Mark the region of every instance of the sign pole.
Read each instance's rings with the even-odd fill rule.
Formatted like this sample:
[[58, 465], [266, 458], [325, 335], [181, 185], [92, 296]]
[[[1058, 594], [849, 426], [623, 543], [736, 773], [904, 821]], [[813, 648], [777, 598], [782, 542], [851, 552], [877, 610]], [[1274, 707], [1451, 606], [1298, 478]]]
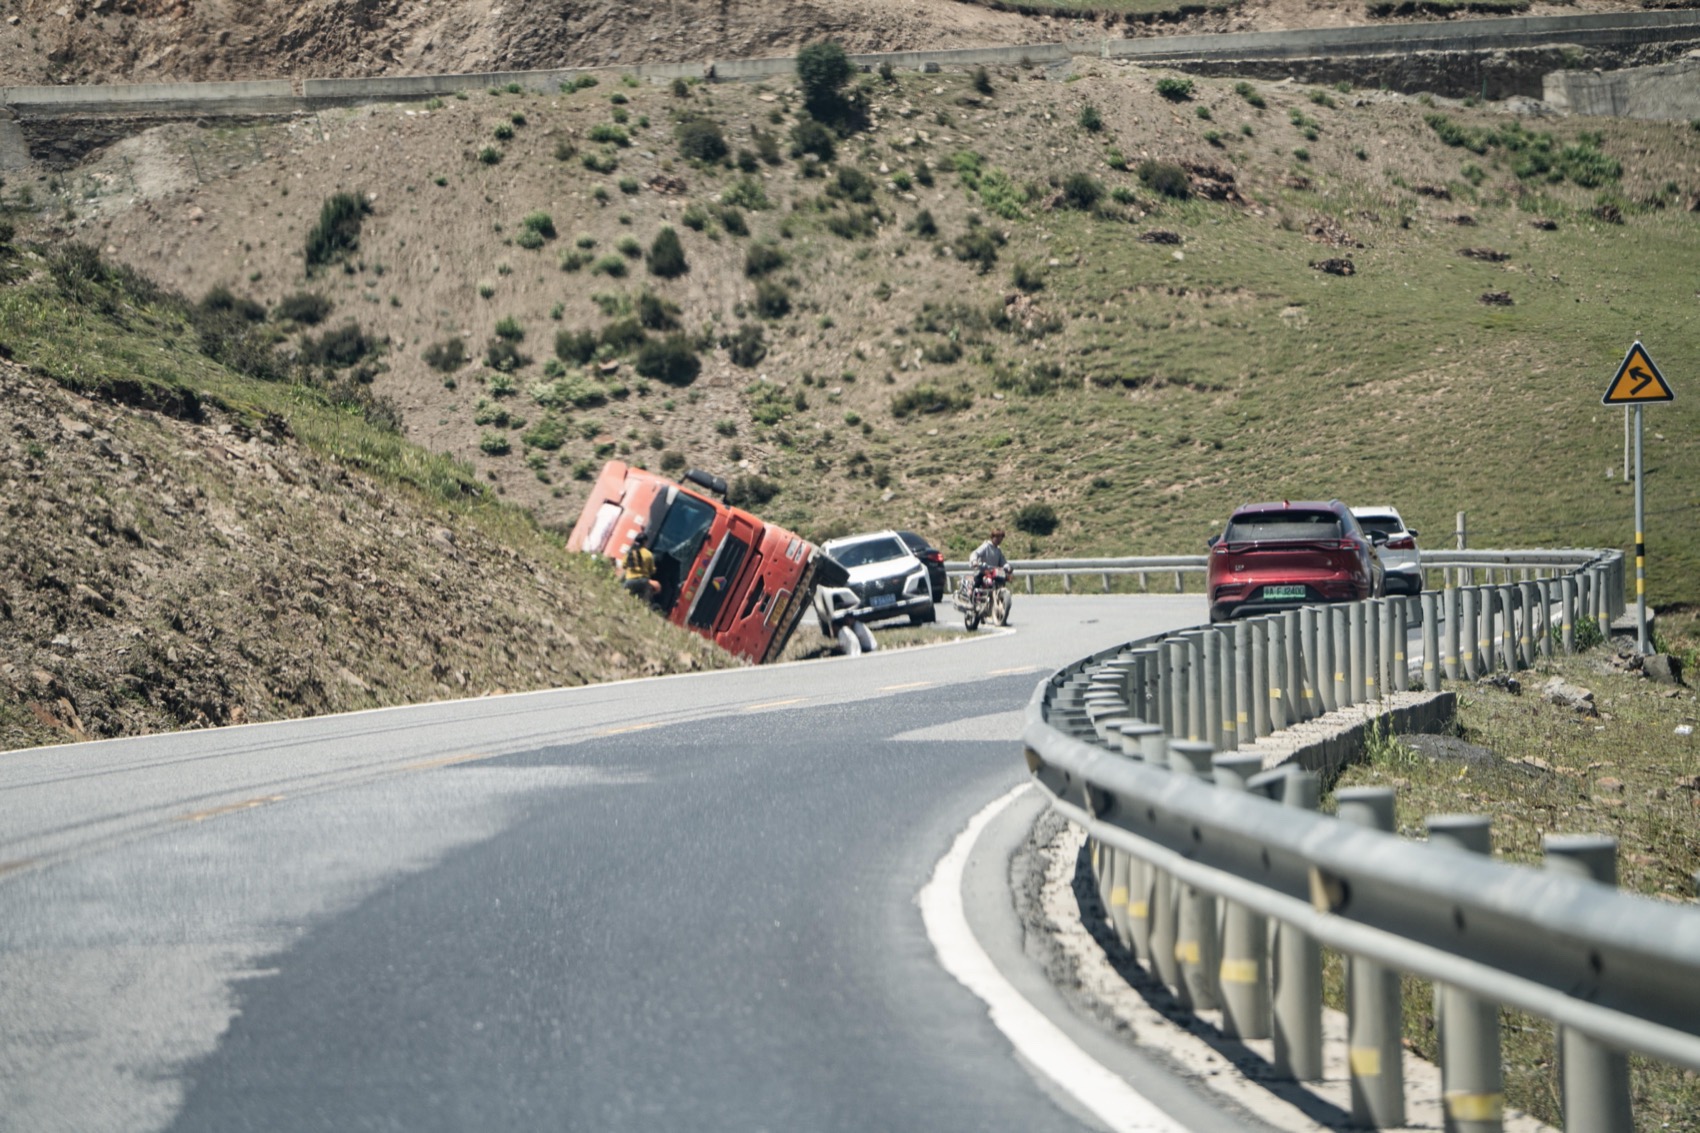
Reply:
[[1634, 408], [1635, 485], [1634, 490], [1635, 525], [1636, 584], [1637, 649], [1642, 655], [1651, 652], [1647, 628], [1644, 570], [1645, 566], [1645, 534], [1643, 435], [1643, 407], [1637, 403]]

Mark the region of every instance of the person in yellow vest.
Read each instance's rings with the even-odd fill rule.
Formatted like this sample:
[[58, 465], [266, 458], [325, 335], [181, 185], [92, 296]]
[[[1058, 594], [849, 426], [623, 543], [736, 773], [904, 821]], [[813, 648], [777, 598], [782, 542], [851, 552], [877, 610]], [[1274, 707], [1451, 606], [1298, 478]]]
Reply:
[[661, 583], [655, 578], [656, 565], [653, 553], [647, 546], [647, 533], [645, 524], [640, 524], [620, 565], [622, 584], [626, 590], [653, 603], [659, 594]]

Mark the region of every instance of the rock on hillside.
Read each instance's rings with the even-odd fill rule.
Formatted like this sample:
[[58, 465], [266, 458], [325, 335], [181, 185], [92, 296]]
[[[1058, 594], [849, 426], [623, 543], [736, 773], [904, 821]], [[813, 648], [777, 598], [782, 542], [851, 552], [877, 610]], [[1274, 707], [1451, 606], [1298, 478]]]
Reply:
[[193, 423], [76, 396], [12, 363], [0, 363], [0, 748], [282, 718], [723, 666], [729, 661], [701, 640], [618, 604], [630, 602], [594, 563], [572, 562], [541, 538], [529, 555], [486, 536], [473, 519], [446, 516], [296, 445], [280, 422], [258, 433], [215, 408]]

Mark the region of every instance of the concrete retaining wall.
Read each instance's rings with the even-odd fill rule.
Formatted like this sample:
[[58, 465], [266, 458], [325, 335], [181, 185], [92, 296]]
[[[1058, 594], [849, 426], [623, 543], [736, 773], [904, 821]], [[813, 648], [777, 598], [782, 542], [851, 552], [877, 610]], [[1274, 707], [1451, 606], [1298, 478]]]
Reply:
[[1700, 120], [1700, 60], [1691, 58], [1665, 65], [1606, 72], [1558, 71], [1545, 76], [1542, 98], [1556, 109], [1577, 115], [1630, 117], [1657, 120]]
[[118, 84], [95, 86], [40, 86], [0, 88], [0, 106], [6, 106], [20, 116], [112, 115], [190, 113], [246, 114], [289, 113], [300, 108], [291, 82], [275, 80], [247, 82], [136, 84]]

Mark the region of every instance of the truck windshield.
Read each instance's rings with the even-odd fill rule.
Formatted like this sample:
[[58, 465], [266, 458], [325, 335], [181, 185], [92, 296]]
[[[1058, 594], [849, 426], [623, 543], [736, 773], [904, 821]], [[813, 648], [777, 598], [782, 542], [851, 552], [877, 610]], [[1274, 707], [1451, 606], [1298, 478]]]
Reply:
[[678, 599], [681, 587], [698, 554], [705, 536], [712, 524], [715, 514], [713, 505], [681, 492], [676, 494], [658, 528], [651, 524], [655, 532], [650, 548], [656, 560], [656, 579], [661, 587], [656, 601], [663, 610], [670, 612]]

